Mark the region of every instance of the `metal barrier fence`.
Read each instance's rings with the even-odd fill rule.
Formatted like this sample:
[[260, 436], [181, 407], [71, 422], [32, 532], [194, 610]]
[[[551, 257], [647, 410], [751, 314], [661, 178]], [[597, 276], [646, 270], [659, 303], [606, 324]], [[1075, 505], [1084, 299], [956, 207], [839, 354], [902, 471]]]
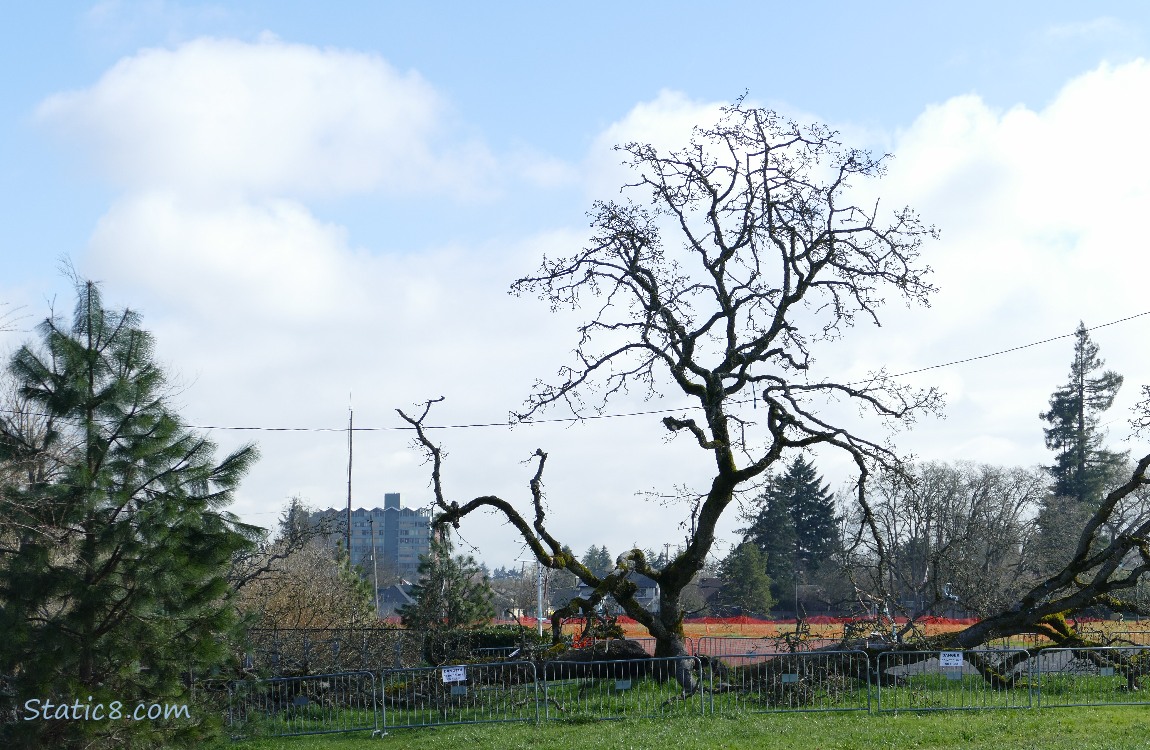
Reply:
[[1150, 704], [1143, 678], [1150, 674], [1150, 647], [1099, 647], [1094, 648], [1051, 648], [1043, 650], [1034, 658], [1037, 676], [1037, 704], [1042, 707]]
[[1034, 649], [1052, 645], [1052, 641], [1045, 636], [1035, 633], [1022, 633], [1006, 638], [999, 638], [988, 640], [982, 648], [995, 650], [1006, 649]]
[[709, 659], [710, 712], [714, 713], [800, 711], [869, 711], [871, 706], [869, 683], [870, 663], [866, 653], [859, 651], [774, 653], [754, 653], [738, 655], [729, 654]]
[[1109, 639], [1110, 645], [1117, 645], [1150, 646], [1150, 631], [1116, 631], [1109, 634]]
[[838, 643], [838, 639], [820, 638], [812, 638], [804, 635], [784, 634], [779, 636], [767, 637], [742, 637], [702, 636], [697, 640], [694, 653], [699, 656], [723, 657], [728, 656], [741, 656], [754, 653], [767, 654], [806, 652]]
[[197, 687], [196, 701], [225, 713], [233, 736], [281, 736], [475, 723], [637, 718], [753, 712], [832, 711], [921, 711], [1105, 705], [1150, 705], [1150, 646], [1085, 648], [985, 649], [962, 651], [889, 651], [870, 659], [865, 651], [777, 652], [762, 651], [714, 656], [584, 661], [573, 659], [542, 662], [519, 661], [384, 670], [380, 679], [368, 671], [232, 682], [202, 681]]
[[539, 689], [535, 666], [532, 662], [522, 661], [452, 666], [386, 670], [382, 682], [383, 725], [385, 729], [471, 723], [539, 721]]
[[876, 688], [877, 711], [911, 710], [916, 711], [1009, 708], [1026, 708], [1032, 706], [1032, 677], [1028, 652], [1023, 649], [987, 649], [964, 651], [908, 651], [880, 653], [870, 680]]
[[231, 682], [228, 686], [228, 727], [234, 736], [282, 736], [376, 730], [380, 726], [375, 675], [369, 672], [349, 672], [334, 674]]
[[[632, 638], [625, 639], [638, 643], [648, 655], [653, 656], [655, 655], [656, 645], [656, 639], [652, 637], [632, 637]], [[691, 653], [689, 644], [688, 646], [688, 653]]]
[[[545, 703], [545, 716], [548, 720], [647, 718], [691, 714], [703, 715], [706, 710], [703, 685], [697, 684], [703, 671], [698, 657], [671, 657], [615, 661], [549, 661], [543, 667], [541, 700]], [[694, 692], [685, 696], [679, 678], [695, 681], [696, 685]]]

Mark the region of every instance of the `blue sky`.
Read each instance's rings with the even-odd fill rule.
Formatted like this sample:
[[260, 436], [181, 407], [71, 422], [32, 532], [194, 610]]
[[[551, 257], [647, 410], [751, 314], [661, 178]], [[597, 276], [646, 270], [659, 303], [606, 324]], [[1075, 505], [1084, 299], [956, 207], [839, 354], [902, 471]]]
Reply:
[[[833, 125], [853, 144], [896, 153], [882, 193], [915, 206], [942, 230], [942, 240], [926, 252], [942, 290], [929, 312], [892, 310], [882, 330], [864, 330], [821, 358], [834, 371], [885, 365], [900, 371], [1016, 346], [1143, 312], [1138, 279], [1146, 270], [1136, 231], [1150, 204], [1150, 155], [1144, 145], [1150, 84], [1150, 7], [1143, 3], [631, 3], [544, 7], [536, 3], [466, 3], [106, 2], [17, 5], [0, 25], [0, 259], [0, 301], [23, 307], [22, 327], [0, 343], [15, 344], [55, 298], [58, 309], [70, 305], [68, 283], [57, 270], [63, 257], [104, 285], [107, 300], [141, 309], [178, 381], [185, 415], [199, 425], [330, 426], [343, 424], [350, 396], [360, 425], [394, 426], [393, 407], [444, 394], [443, 422], [498, 421], [565, 360], [575, 319], [505, 295], [508, 282], [532, 269], [541, 254], [579, 247], [592, 199], [612, 197], [624, 179], [608, 146], [630, 137], [671, 146], [745, 90], [752, 102]], [[524, 458], [538, 443], [554, 456], [549, 486], [557, 520], [573, 547], [655, 545], [677, 537], [681, 510], [661, 511], [633, 494], [702, 480], [686, 446], [662, 443], [658, 426], [635, 418], [611, 425], [444, 433], [451, 456], [448, 487], [456, 496], [524, 494]], [[1047, 460], [1037, 415], [1066, 373], [1071, 347], [1067, 341], [915, 377], [949, 392], [948, 418], [899, 436], [899, 447], [931, 459], [1033, 464]], [[341, 502], [345, 469], [341, 435], [260, 435], [264, 457], [236, 506], [249, 519], [266, 524], [292, 493], [321, 506]], [[413, 505], [426, 501], [426, 476], [401, 432], [357, 436], [357, 496], [368, 506], [395, 490]], [[1128, 379], [1110, 428], [1115, 444], [1127, 437], [1121, 414], [1146, 381], [1145, 318], [1096, 332], [1104, 357]], [[477, 521], [469, 538], [494, 565], [508, 562], [515, 546], [493, 523]], [[821, 455], [816, 462], [834, 482], [846, 477], [839, 459]], [[591, 520], [618, 513], [621, 523], [597, 532]], [[225, 448], [251, 435], [215, 431]]]

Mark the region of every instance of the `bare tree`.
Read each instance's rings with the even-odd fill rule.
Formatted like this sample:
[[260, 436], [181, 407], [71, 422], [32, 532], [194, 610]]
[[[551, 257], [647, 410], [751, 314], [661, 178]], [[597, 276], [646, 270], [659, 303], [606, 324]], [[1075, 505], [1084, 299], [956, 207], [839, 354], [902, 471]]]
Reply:
[[324, 537], [332, 531], [330, 523], [323, 521], [314, 525], [310, 520], [311, 510], [299, 497], [293, 497], [281, 516], [275, 537], [252, 552], [234, 559], [230, 579], [240, 611], [252, 618], [256, 627], [275, 628], [304, 628], [347, 627], [370, 624], [376, 620], [370, 587], [349, 564], [345, 553], [328, 545]]
[[1086, 642], [1066, 621], [1068, 617], [1091, 607], [1104, 606], [1116, 611], [1144, 612], [1136, 596], [1140, 582], [1150, 570], [1150, 514], [1129, 511], [1143, 506], [1150, 491], [1150, 453], [1136, 462], [1129, 479], [1107, 494], [1080, 532], [1069, 561], [1057, 572], [1041, 579], [1019, 596], [1014, 603], [954, 636], [955, 645], [968, 647], [980, 644], [991, 638], [1030, 632], [1042, 633], [1058, 644], [1075, 645]]
[[[1047, 488], [1048, 478], [1042, 470], [1000, 467], [962, 462], [954, 465], [932, 462], [914, 465], [901, 472], [877, 476], [870, 496], [875, 522], [884, 542], [888, 557], [882, 568], [886, 580], [875, 580], [878, 558], [874, 542], [863, 534], [862, 554], [854, 556], [856, 579], [862, 581], [870, 575], [868, 594], [890, 598], [895, 607], [912, 620], [958, 606], [981, 616], [990, 614], [1014, 602], [1027, 587], [1036, 584], [1033, 519]], [[862, 521], [856, 511], [853, 523]]]
[[[689, 398], [695, 406], [661, 421], [670, 433], [687, 437], [714, 462], [714, 473], [700, 500], [685, 548], [658, 570], [638, 548], [622, 554], [614, 571], [599, 577], [567, 553], [547, 527], [542, 478], [547, 454], [538, 449], [531, 489], [530, 521], [506, 500], [486, 495], [461, 504], [447, 501], [440, 488], [441, 452], [423, 430], [431, 401], [415, 416], [404, 415], [431, 461], [439, 524], [455, 524], [477, 509], [492, 508], [513, 523], [543, 566], [571, 571], [595, 593], [555, 613], [557, 617], [611, 596], [656, 638], [658, 656], [684, 655], [682, 591], [705, 565], [719, 522], [741, 489], [750, 485], [787, 452], [824, 444], [851, 455], [859, 472], [858, 500], [870, 525], [864, 481], [874, 466], [896, 467], [899, 458], [881, 438], [865, 437], [821, 415], [828, 400], [846, 401], [888, 423], [901, 424], [941, 405], [936, 391], [910, 389], [880, 370], [855, 383], [836, 380], [818, 372], [811, 352], [817, 344], [838, 339], [859, 319], [879, 323], [878, 311], [889, 294], [910, 304], [924, 304], [933, 290], [919, 261], [920, 243], [936, 234], [909, 209], [887, 212], [852, 200], [852, 182], [882, 176], [884, 159], [840, 144], [835, 133], [819, 125], [803, 126], [740, 102], [726, 109], [716, 126], [697, 130], [687, 148], [665, 153], [640, 142], [618, 147], [636, 177], [623, 191], [641, 200], [596, 202], [590, 214], [593, 233], [588, 246], [569, 258], [544, 258], [539, 271], [512, 284], [514, 294], [537, 294], [553, 306], [589, 307], [596, 313], [579, 328], [574, 363], [561, 369], [556, 383], [538, 383], [518, 419], [525, 421], [559, 403], [581, 416], [603, 409], [614, 395], [637, 390], [654, 395], [668, 388]], [[660, 586], [659, 611], [648, 611], [635, 600], [631, 571], [652, 577]], [[742, 407], [761, 400], [758, 411]]]

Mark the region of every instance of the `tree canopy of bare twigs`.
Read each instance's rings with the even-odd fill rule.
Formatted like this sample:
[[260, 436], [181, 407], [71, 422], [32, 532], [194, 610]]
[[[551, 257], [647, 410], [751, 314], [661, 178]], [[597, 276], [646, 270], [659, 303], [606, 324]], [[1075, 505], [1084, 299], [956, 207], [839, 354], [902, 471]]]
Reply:
[[[968, 463], [950, 464], [931, 462], [915, 464], [898, 473], [887, 472], [875, 477], [870, 494], [876, 524], [885, 545], [887, 559], [881, 568], [886, 580], [877, 582], [872, 578], [879, 568], [874, 542], [865, 535], [847, 564], [859, 584], [868, 591], [885, 593], [893, 602], [897, 611], [912, 620], [925, 615], [943, 614], [957, 608], [983, 617], [1012, 604], [1029, 587], [1036, 584], [1037, 548], [1034, 518], [1047, 490], [1049, 479], [1043, 470]], [[847, 523], [857, 525], [860, 521], [856, 510]]]
[[[583, 415], [602, 409], [614, 395], [637, 390], [649, 395], [671, 390], [689, 398], [695, 407], [661, 420], [670, 433], [687, 437], [714, 462], [713, 478], [702, 494], [692, 533], [681, 552], [658, 570], [638, 548], [620, 556], [616, 569], [600, 577], [565, 552], [547, 527], [542, 479], [547, 453], [537, 450], [529, 521], [501, 497], [479, 497], [462, 504], [447, 501], [440, 488], [441, 453], [422, 428], [432, 401], [416, 416], [403, 415], [417, 430], [417, 440], [431, 458], [439, 524], [454, 524], [480, 507], [493, 509], [514, 524], [539, 560], [548, 567], [569, 570], [595, 591], [588, 600], [576, 599], [570, 608], [591, 606], [608, 594], [655, 636], [659, 655], [683, 654], [681, 593], [705, 563], [720, 521], [739, 489], [756, 480], [786, 453], [818, 445], [837, 447], [851, 455], [864, 478], [874, 465], [895, 466], [899, 459], [881, 437], [860, 435], [820, 415], [826, 400], [850, 401], [883, 422], [904, 423], [941, 405], [938, 393], [901, 385], [884, 372], [874, 372], [860, 382], [842, 382], [816, 370], [812, 346], [842, 337], [857, 320], [879, 323], [879, 310], [889, 296], [911, 304], [925, 304], [933, 289], [919, 257], [922, 242], [936, 235], [910, 208], [893, 211], [852, 199], [852, 185], [882, 176], [885, 158], [841, 145], [835, 133], [819, 125], [803, 126], [740, 102], [728, 108], [715, 126], [698, 129], [685, 149], [665, 152], [639, 142], [617, 148], [635, 176], [621, 200], [596, 202], [590, 213], [592, 233], [586, 248], [568, 257], [544, 258], [538, 271], [513, 283], [514, 294], [536, 294], [556, 308], [570, 306], [591, 311], [590, 319], [578, 328], [574, 362], [561, 369], [555, 382], [537, 384], [517, 418], [524, 421], [557, 404]], [[658, 612], [648, 611], [635, 601], [631, 570], [655, 579], [661, 590]], [[753, 399], [763, 402], [754, 422], [738, 406]]]
[[311, 520], [313, 510], [300, 497], [293, 497], [281, 515], [274, 538], [233, 559], [229, 581], [236, 593], [236, 606], [256, 628], [317, 628], [358, 626], [372, 624], [377, 618], [369, 585], [350, 565], [346, 552], [327, 543], [326, 537], [334, 531], [331, 519]]

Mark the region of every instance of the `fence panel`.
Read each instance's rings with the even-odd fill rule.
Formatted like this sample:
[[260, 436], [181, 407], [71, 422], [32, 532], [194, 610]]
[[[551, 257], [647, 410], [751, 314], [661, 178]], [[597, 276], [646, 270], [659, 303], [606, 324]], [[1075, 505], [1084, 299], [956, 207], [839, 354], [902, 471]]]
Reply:
[[1150, 631], [1142, 631], [1125, 630], [1123, 631], [1115, 631], [1109, 634], [1109, 644], [1116, 646], [1150, 646]]
[[545, 717], [549, 719], [572, 720], [656, 717], [704, 713], [704, 685], [697, 684], [693, 694], [686, 695], [675, 675], [691, 672], [697, 682], [702, 674], [699, 659], [692, 657], [660, 658], [610, 661], [550, 661], [543, 665], [541, 701], [545, 703]]
[[[638, 645], [650, 656], [654, 656], [657, 642], [654, 637], [641, 637], [636, 637], [596, 639], [592, 638], [577, 643], [574, 648], [578, 650], [600, 650], [612, 643], [622, 641], [632, 642]], [[684, 646], [688, 654], [694, 655], [692, 649], [693, 645], [690, 638], [684, 638]]]
[[369, 672], [348, 672], [335, 674], [237, 681], [229, 683], [228, 710], [228, 726], [233, 736], [270, 737], [375, 730], [380, 726], [375, 675]]
[[1098, 647], [1094, 648], [1047, 648], [1033, 658], [1036, 664], [1038, 705], [1044, 707], [1137, 704], [1150, 703], [1143, 680], [1150, 672], [1150, 647]]
[[[632, 641], [638, 643], [648, 655], [653, 656], [655, 655], [656, 645], [656, 639], [652, 637], [630, 637], [625, 640]], [[685, 647], [690, 654], [691, 654], [689, 645], [685, 643]]]
[[382, 682], [383, 724], [386, 729], [406, 727], [422, 727], [442, 725], [528, 721], [537, 721], [539, 700], [535, 666], [530, 661], [510, 662], [387, 670]]
[[1023, 649], [986, 649], [963, 651], [892, 651], [879, 654], [870, 680], [876, 687], [877, 711], [913, 710], [917, 711], [1004, 708], [1027, 708], [1032, 706], [1031, 688], [1033, 684], [1028, 652]]
[[719, 636], [703, 636], [698, 639], [695, 655], [716, 657], [735, 656], [742, 656], [753, 653], [772, 654], [806, 652], [828, 647], [839, 643], [839, 639], [811, 637], [801, 634], [786, 633], [781, 635], [769, 637]]
[[721, 657], [708, 657], [710, 700], [710, 710], [715, 713], [801, 711], [870, 711], [869, 660], [866, 653], [859, 651], [826, 651], [822, 652], [725, 654]]
[[1021, 633], [1009, 637], [990, 639], [983, 646], [984, 650], [1005, 650], [1033, 649], [1051, 645], [1052, 641], [1043, 635], [1035, 633]]

